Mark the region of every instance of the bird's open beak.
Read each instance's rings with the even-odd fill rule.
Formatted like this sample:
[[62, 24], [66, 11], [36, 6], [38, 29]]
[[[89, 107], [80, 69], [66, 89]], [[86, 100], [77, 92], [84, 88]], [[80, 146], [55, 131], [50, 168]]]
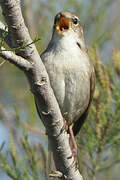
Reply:
[[56, 28], [59, 32], [64, 32], [70, 29], [71, 24], [70, 23], [68, 19], [63, 16], [61, 16], [57, 23]]

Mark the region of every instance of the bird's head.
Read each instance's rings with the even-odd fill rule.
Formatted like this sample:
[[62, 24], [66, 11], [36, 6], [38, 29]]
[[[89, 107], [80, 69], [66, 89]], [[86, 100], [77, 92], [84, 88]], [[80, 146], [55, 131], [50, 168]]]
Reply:
[[80, 22], [80, 20], [74, 13], [70, 12], [61, 12], [59, 13], [55, 16], [53, 30], [52, 40], [55, 42], [59, 42], [57, 41], [62, 40], [62, 42], [65, 42], [66, 40], [66, 46], [70, 44], [68, 43], [72, 44], [76, 43], [79, 47], [81, 49], [85, 49], [85, 45], [84, 41], [83, 30], [82, 26]]
[[76, 34], [80, 37], [83, 36], [83, 31], [82, 24], [81, 26], [80, 20], [74, 13], [68, 12], [61, 12], [59, 13], [55, 16], [53, 29], [55, 30], [53, 31], [57, 33], [57, 35], [62, 36], [64, 36], [68, 34], [69, 33]]

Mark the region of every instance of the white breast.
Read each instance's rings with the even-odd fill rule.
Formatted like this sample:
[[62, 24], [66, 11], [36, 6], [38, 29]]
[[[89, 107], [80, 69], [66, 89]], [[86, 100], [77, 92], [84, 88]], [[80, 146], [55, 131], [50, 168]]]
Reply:
[[74, 120], [75, 120], [84, 112], [87, 107], [89, 101], [90, 91], [90, 66], [88, 56], [84, 52], [80, 50], [76, 43], [74, 38], [69, 38], [65, 37], [62, 39], [55, 39], [56, 42], [52, 43], [54, 44], [52, 48], [47, 50], [43, 53], [41, 57], [46, 67], [50, 79], [51, 85], [54, 91], [56, 97], [58, 101], [60, 107], [63, 114], [65, 113], [66, 115], [66, 119], [69, 124]]

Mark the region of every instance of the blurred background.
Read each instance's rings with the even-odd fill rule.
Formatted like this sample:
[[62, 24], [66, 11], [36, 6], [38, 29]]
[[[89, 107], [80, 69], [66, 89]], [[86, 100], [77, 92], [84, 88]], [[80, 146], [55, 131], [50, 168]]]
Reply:
[[[46, 47], [52, 35], [52, 28], [54, 20], [54, 16], [61, 11], [71, 11], [77, 14], [83, 25], [85, 39], [89, 55], [95, 67], [96, 75], [96, 89], [94, 97], [94, 102], [91, 109], [89, 117], [82, 130], [77, 137], [79, 148], [78, 156], [80, 172], [81, 172], [85, 180], [120, 180], [120, 98], [120, 78], [119, 80], [120, 71], [120, 0], [103, 0], [99, 1], [95, 0], [63, 0], [59, 1], [37, 0], [21, 0], [21, 7], [26, 24], [33, 40], [41, 39], [35, 43], [40, 54]], [[0, 179], [5, 180], [17, 179], [33, 180], [46, 179], [47, 137], [46, 139], [44, 127], [37, 114], [32, 93], [30, 92], [29, 85], [25, 76], [19, 69], [0, 58]], [[1, 11], [0, 16], [1, 20], [4, 22]]]

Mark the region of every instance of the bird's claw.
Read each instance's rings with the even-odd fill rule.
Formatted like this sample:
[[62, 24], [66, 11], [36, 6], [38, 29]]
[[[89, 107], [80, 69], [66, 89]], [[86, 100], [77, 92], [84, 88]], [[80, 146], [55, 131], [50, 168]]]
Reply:
[[68, 131], [68, 126], [65, 119], [63, 119], [64, 121], [63, 127], [61, 129], [61, 133], [65, 131]]

